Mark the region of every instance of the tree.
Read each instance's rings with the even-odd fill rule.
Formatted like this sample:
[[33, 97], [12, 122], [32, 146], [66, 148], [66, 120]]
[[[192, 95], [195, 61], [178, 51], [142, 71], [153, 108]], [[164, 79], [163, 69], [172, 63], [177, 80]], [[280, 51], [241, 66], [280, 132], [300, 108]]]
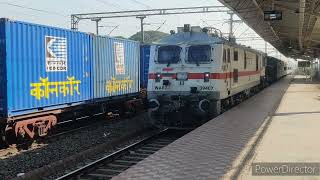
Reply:
[[128, 39], [122, 36], [114, 36], [114, 38], [126, 39]]
[[[159, 40], [164, 37], [170, 35], [168, 34], [163, 32], [157, 31], [145, 31], [144, 34], [145, 43], [151, 43]], [[137, 41], [140, 41], [140, 43], [142, 39], [141, 38], [141, 32], [137, 32], [136, 34], [132, 35], [129, 39]]]

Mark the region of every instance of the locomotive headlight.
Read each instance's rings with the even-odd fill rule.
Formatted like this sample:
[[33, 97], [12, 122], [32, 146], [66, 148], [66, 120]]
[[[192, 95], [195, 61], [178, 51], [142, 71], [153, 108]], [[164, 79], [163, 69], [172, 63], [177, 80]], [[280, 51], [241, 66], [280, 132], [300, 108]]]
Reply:
[[184, 81], [186, 81], [188, 78], [188, 73], [186, 72], [181, 72], [177, 73], [177, 80]]
[[156, 82], [160, 82], [161, 78], [161, 74], [160, 73], [156, 73], [155, 78], [155, 79]]
[[160, 102], [156, 99], [151, 99], [150, 101], [149, 99], [148, 106], [151, 111], [155, 111], [159, 109], [160, 105]]
[[204, 82], [209, 82], [210, 78], [210, 73], [209, 72], [205, 72], [204, 75]]

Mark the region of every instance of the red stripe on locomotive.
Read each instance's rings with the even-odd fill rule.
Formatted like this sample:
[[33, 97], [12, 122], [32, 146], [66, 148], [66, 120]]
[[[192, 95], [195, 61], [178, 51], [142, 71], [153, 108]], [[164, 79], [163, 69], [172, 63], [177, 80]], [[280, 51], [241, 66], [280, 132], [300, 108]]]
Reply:
[[[226, 73], [210, 73], [210, 79], [225, 79], [232, 78], [234, 74], [233, 72], [228, 72]], [[261, 71], [259, 70], [257, 71], [242, 71], [238, 73], [238, 76], [247, 76], [260, 74]], [[204, 73], [188, 73], [188, 79], [204, 79]], [[164, 74], [159, 74], [161, 75], [160, 78], [167, 77], [172, 77], [170, 78], [176, 79], [176, 74], [172, 74], [168, 75]], [[154, 73], [149, 73], [149, 79], [154, 79], [156, 78], [156, 74]]]

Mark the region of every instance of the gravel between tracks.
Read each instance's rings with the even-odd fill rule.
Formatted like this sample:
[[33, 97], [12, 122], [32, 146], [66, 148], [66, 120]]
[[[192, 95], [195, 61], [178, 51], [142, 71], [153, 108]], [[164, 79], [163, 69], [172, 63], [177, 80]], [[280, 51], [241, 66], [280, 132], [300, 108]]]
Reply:
[[53, 180], [62, 176], [68, 173], [78, 169], [86, 165], [104, 157], [108, 155], [109, 155], [117, 150], [127, 147], [127, 146], [142, 140], [145, 138], [146, 138], [155, 133], [155, 129], [154, 131], [146, 131], [145, 133], [141, 134], [138, 136], [134, 137], [131, 139], [125, 142], [120, 144], [116, 147], [112, 149], [107, 149], [93, 156], [91, 156], [83, 161], [80, 162], [80, 161], [71, 167], [64, 170], [65, 171], [60, 171], [53, 174], [49, 176], [45, 176], [41, 178], [47, 180]]
[[63, 136], [58, 138], [54, 138], [55, 141], [51, 142], [50, 143], [50, 139], [43, 142], [45, 143], [42, 147], [25, 151], [18, 153], [13, 156], [4, 157], [0, 157], [0, 179], [8, 179], [16, 177], [20, 173], [25, 173], [44, 166], [57, 161], [62, 160], [77, 153], [84, 151], [100, 144], [107, 143], [115, 140], [121, 136], [129, 134], [133, 134], [135, 132], [140, 131], [150, 126], [147, 121], [147, 117], [145, 113], [142, 114], [135, 117], [134, 118], [99, 124], [99, 127], [95, 126]]

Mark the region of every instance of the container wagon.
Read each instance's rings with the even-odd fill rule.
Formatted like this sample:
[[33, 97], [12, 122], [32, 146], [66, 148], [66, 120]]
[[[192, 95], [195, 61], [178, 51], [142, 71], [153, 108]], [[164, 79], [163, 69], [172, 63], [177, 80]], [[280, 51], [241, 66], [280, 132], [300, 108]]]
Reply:
[[[136, 110], [137, 106], [142, 105], [140, 97], [140, 42], [123, 39], [113, 38], [105, 36], [93, 36], [93, 97], [96, 104], [107, 102], [105, 109], [120, 111], [124, 109]], [[120, 102], [116, 105], [110, 102]], [[122, 108], [123, 104], [126, 108]], [[121, 103], [121, 102], [125, 102], [125, 104]]]
[[148, 76], [150, 60], [150, 49], [151, 45], [141, 45], [140, 52], [140, 72], [141, 76], [140, 77], [140, 87], [143, 89], [147, 89], [148, 81]]
[[8, 136], [33, 138], [37, 136], [45, 136], [51, 128], [60, 121], [79, 118], [89, 115], [106, 112], [111, 99], [117, 99], [121, 103], [128, 98], [138, 98], [140, 73], [139, 72], [139, 44], [133, 41], [121, 40], [105, 37], [98, 37], [85, 33], [41, 25], [0, 18], [0, 25], [0, 136], [5, 140]]
[[[91, 84], [92, 50], [92, 39], [89, 34], [57, 28], [10, 20], [2, 18], [0, 22], [0, 84], [1, 82], [0, 99], [1, 130], [23, 136], [27, 135], [33, 138], [37, 132], [39, 136], [44, 136], [52, 126], [57, 125], [57, 115], [71, 107], [85, 103], [91, 99], [92, 94], [90, 84]], [[3, 137], [5, 132], [1, 132]]]

